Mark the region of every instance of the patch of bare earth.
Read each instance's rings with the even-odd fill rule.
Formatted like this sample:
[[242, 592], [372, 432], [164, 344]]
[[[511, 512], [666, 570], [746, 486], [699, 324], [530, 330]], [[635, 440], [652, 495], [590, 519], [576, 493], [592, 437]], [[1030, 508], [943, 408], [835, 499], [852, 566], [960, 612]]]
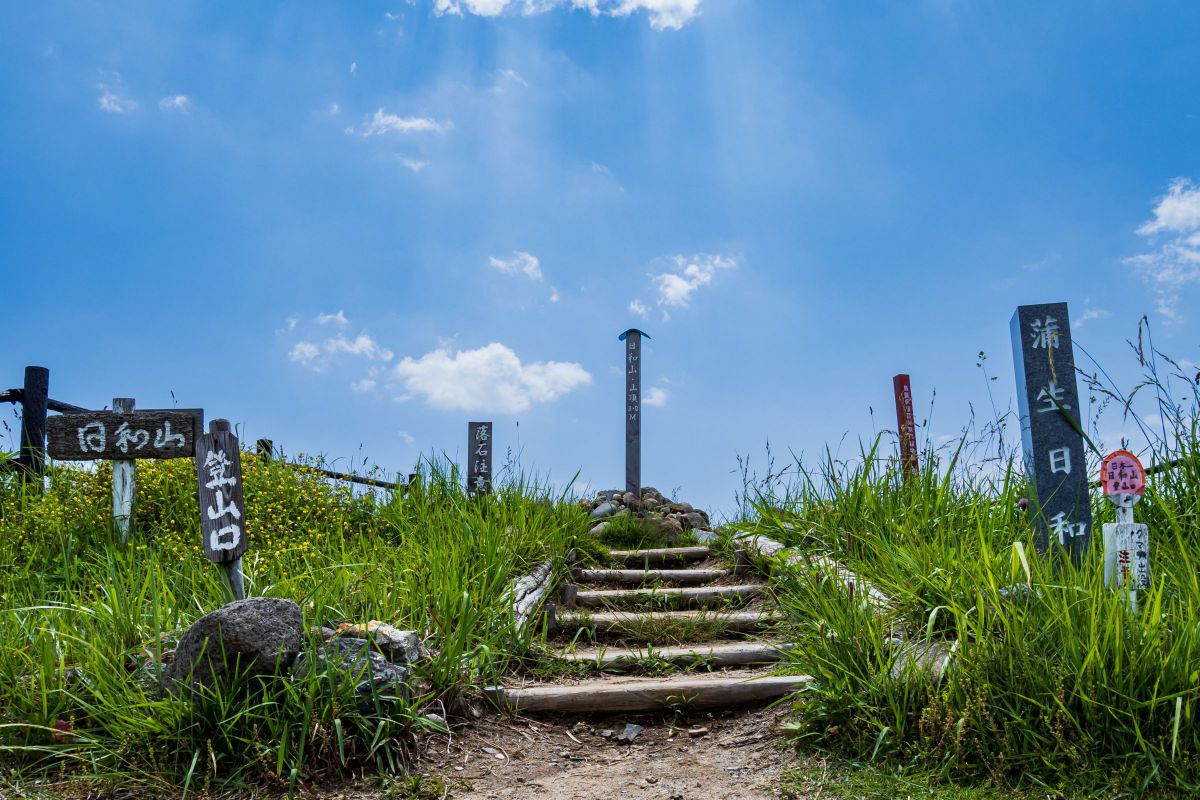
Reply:
[[[426, 741], [417, 771], [442, 780], [446, 788], [445, 797], [478, 800], [486, 798], [540, 798], [544, 800], [612, 800], [616, 798], [667, 800], [674, 798], [774, 798], [783, 796], [776, 787], [779, 770], [800, 761], [781, 735], [782, 709], [725, 712], [598, 717], [568, 717], [550, 720], [491, 715], [454, 729], [451, 736], [432, 736]], [[631, 744], [617, 741], [628, 722], [644, 726]]]

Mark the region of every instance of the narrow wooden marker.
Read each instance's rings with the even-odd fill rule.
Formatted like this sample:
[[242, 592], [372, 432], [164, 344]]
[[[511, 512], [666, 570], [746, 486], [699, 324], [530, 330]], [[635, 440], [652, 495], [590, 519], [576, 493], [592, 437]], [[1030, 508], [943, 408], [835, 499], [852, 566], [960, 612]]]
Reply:
[[245, 599], [242, 557], [248, 547], [239, 445], [228, 421], [219, 419], [211, 421], [208, 433], [201, 436], [197, 444], [198, 486], [202, 539], [202, 546], [207, 557], [224, 568], [231, 592], [235, 600]]
[[902, 373], [893, 377], [893, 382], [900, 450], [900, 456], [904, 477], [908, 479], [916, 477], [919, 472], [918, 450], [910, 376]]
[[1146, 483], [1146, 472], [1137, 457], [1129, 451], [1120, 450], [1110, 453], [1103, 461], [1101, 467], [1101, 485], [1104, 494], [1115, 507], [1117, 522], [1102, 525], [1106, 586], [1128, 589], [1132, 608], [1137, 611], [1137, 589], [1150, 587], [1149, 548], [1148, 526], [1134, 522], [1133, 507], [1143, 496]]
[[1019, 306], [1010, 322], [1025, 465], [1032, 489], [1031, 505], [1037, 530], [1036, 545], [1038, 552], [1046, 553], [1055, 542], [1078, 564], [1090, 544], [1092, 519], [1069, 318], [1066, 303]]
[[40, 366], [26, 366], [24, 373], [24, 380], [21, 398], [22, 409], [18, 464], [21, 471], [22, 483], [35, 485], [39, 494], [44, 491], [45, 454], [48, 398], [48, 369]]
[[641, 340], [643, 336], [649, 340], [649, 335], [632, 327], [618, 336], [619, 340], [626, 343], [624, 356], [625, 368], [626, 473], [626, 492], [632, 492], [635, 498], [640, 498], [641, 478]]
[[466, 479], [468, 495], [486, 494], [490, 493], [492, 486], [493, 446], [493, 422], [468, 422], [468, 469]]

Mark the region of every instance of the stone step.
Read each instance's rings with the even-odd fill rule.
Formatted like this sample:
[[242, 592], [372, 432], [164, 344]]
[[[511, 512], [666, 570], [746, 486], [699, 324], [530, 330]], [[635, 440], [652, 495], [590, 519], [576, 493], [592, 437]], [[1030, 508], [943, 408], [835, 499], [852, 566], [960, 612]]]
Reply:
[[560, 613], [556, 615], [556, 627], [564, 629], [595, 628], [597, 633], [614, 633], [639, 634], [646, 631], [646, 626], [660, 625], [666, 627], [675, 622], [708, 621], [721, 622], [723, 632], [750, 632], [758, 630], [778, 621], [778, 617], [757, 612], [717, 612], [706, 610], [651, 612], [626, 612]]
[[665, 604], [675, 603], [686, 606], [719, 605], [744, 602], [759, 597], [765, 588], [763, 584], [690, 587], [663, 587], [599, 590], [577, 590], [574, 595], [576, 606], [586, 607], [614, 608], [629, 604], [661, 602]]
[[610, 552], [610, 558], [614, 563], [653, 567], [702, 560], [710, 556], [710, 549], [706, 546], [696, 546], [692, 547], [682, 547], [636, 550], [614, 550]]
[[612, 713], [653, 712], [668, 708], [707, 709], [748, 706], [771, 702], [804, 688], [811, 679], [806, 676], [759, 676], [742, 673], [715, 673], [707, 675], [678, 675], [660, 679], [621, 680], [617, 679], [587, 681], [573, 685], [550, 685], [523, 687], [494, 686], [485, 688], [485, 694], [500, 708], [515, 712], [588, 713]]
[[593, 583], [617, 583], [639, 585], [658, 583], [695, 584], [707, 583], [727, 576], [730, 572], [724, 569], [580, 569], [575, 571], [576, 582]]
[[792, 644], [754, 641], [712, 644], [654, 647], [647, 646], [631, 648], [586, 648], [560, 654], [556, 658], [573, 663], [590, 665], [599, 670], [614, 671], [629, 669], [645, 662], [654, 663], [668, 662], [675, 665], [688, 666], [703, 662], [713, 668], [768, 664], [782, 659], [787, 651], [793, 648]]

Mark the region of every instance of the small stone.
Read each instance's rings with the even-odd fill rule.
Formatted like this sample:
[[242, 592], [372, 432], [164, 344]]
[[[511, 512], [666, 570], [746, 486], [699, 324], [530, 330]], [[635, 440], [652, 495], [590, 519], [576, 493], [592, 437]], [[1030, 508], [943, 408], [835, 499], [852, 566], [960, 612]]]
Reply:
[[625, 727], [621, 734], [617, 737], [617, 741], [626, 744], [631, 744], [643, 730], [642, 726], [631, 723], [628, 723]]
[[661, 504], [659, 500], [653, 496], [643, 497], [643, 504], [646, 509], [655, 509], [659, 508]]
[[688, 512], [682, 515], [683, 521], [687, 527], [694, 529], [702, 529], [707, 527], [707, 519], [700, 512]]
[[610, 729], [605, 729], [601, 731], [600, 736], [605, 739], [609, 739], [613, 737], [614, 731]]
[[448, 731], [448, 727], [446, 719], [440, 715], [435, 713], [433, 714], [429, 714], [425, 716], [425, 721], [438, 728], [444, 731]]
[[696, 738], [702, 737], [708, 734], [711, 730], [707, 727], [701, 726], [696, 726], [688, 729], [688, 733], [689, 737]]
[[645, 782], [652, 785], [658, 783], [658, 778], [655, 776], [645, 776]]
[[384, 656], [370, 648], [368, 640], [339, 636], [317, 650], [312, 659], [304, 652], [297, 658], [293, 667], [293, 677], [303, 681], [315, 672], [326, 675], [339, 682], [353, 683], [358, 709], [367, 714], [374, 708], [374, 699], [377, 695], [396, 696], [407, 699], [410, 694], [408, 684], [410, 673], [407, 667], [391, 664]]
[[603, 521], [598, 524], [589, 530], [589, 534], [592, 536], [600, 536], [606, 529], [608, 525], [608, 521]]
[[484, 746], [486, 747], [481, 748], [484, 753], [491, 755], [498, 760], [505, 760], [506, 757], [499, 751], [495, 748]]
[[421, 652], [420, 639], [416, 632], [408, 630], [400, 630], [388, 624], [373, 619], [365, 625], [345, 623], [337, 628], [337, 635], [367, 640], [393, 664], [409, 664], [421, 660]]
[[647, 526], [650, 531], [663, 537], [668, 543], [672, 542], [680, 536], [683, 532], [683, 525], [675, 518], [658, 516], [659, 517], [648, 517], [646, 521]]
[[615, 491], [611, 495], [611, 500], [615, 502], [620, 502], [623, 496], [623, 492]]
[[612, 502], [603, 502], [591, 511], [590, 518], [595, 519], [601, 519], [612, 515], [618, 510], [618, 506]]

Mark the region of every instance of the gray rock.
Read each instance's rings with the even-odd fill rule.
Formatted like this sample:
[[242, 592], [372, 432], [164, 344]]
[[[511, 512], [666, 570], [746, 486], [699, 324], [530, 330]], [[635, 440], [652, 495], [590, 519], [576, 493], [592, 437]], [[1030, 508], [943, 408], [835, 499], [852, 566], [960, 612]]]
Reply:
[[597, 536], [601, 535], [608, 526], [608, 522], [605, 521], [598, 524], [589, 530], [589, 534], [593, 536]]
[[704, 514], [692, 511], [682, 515], [682, 518], [687, 527], [695, 529], [703, 529], [707, 527], [708, 522]]
[[601, 519], [613, 515], [618, 509], [617, 503], [609, 502], [603, 502], [590, 512], [590, 518], [595, 519]]
[[180, 641], [166, 676], [169, 683], [182, 683], [190, 680], [192, 684], [211, 685], [214, 680], [236, 668], [241, 673], [268, 674], [289, 667], [300, 651], [303, 626], [301, 610], [293, 600], [255, 597], [230, 603], [196, 621], [184, 634]]
[[643, 498], [643, 504], [646, 509], [655, 509], [661, 506], [661, 501], [653, 496], [648, 496]]
[[672, 542], [680, 536], [683, 532], [683, 526], [677, 519], [670, 517], [656, 516], [646, 518], [647, 528], [653, 533], [663, 536], [668, 543]]
[[633, 492], [626, 492], [622, 497], [622, 502], [626, 507], [635, 508], [639, 505], [639, 499]]
[[318, 649], [312, 658], [305, 652], [296, 659], [293, 669], [293, 678], [304, 680], [315, 673], [326, 676], [340, 686], [349, 683], [353, 684], [357, 709], [363, 713], [369, 713], [374, 707], [374, 696], [385, 695], [408, 699], [411, 673], [408, 668], [388, 662], [385, 657], [371, 648], [368, 640], [339, 636]]
[[632, 743], [640, 733], [644, 730], [643, 727], [629, 722], [625, 727], [622, 733], [617, 736], [617, 741], [626, 744]]
[[601, 738], [608, 739], [612, 738], [614, 731], [610, 729], [605, 729], [600, 732]]
[[410, 664], [421, 660], [422, 655], [420, 639], [416, 632], [409, 630], [401, 630], [382, 622], [373, 620], [364, 625], [343, 625], [338, 628], [337, 635], [351, 638], [366, 639], [392, 664]]
[[663, 500], [662, 494], [654, 487], [645, 486], [640, 488], [640, 493], [643, 499], [650, 497], [655, 497], [661, 501]]

